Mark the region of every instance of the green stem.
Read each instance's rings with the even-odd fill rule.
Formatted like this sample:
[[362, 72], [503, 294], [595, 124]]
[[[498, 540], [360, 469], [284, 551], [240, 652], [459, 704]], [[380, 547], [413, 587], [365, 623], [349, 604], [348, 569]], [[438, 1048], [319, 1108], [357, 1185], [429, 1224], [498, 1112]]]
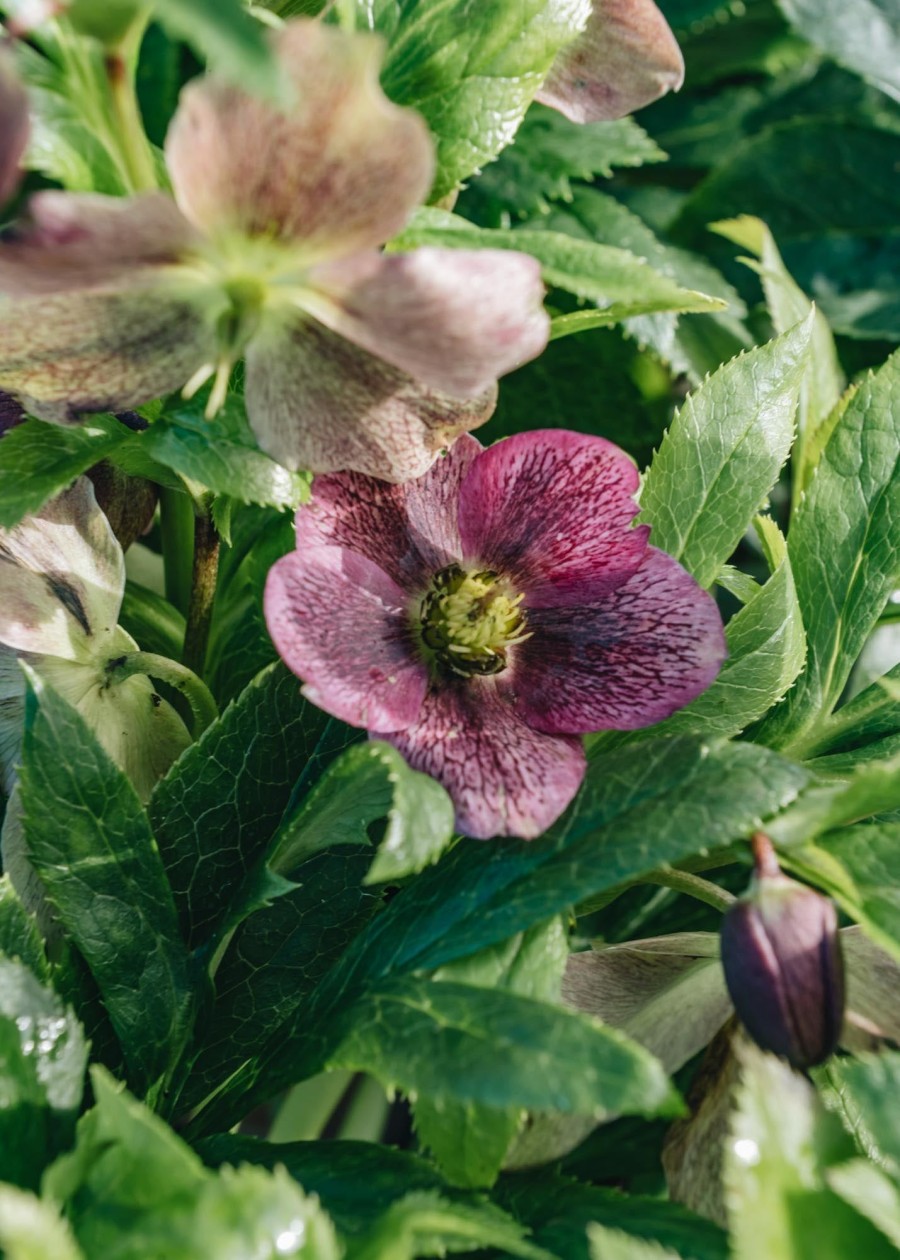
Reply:
[[191, 587], [182, 660], [185, 666], [198, 673], [203, 673], [204, 669], [216, 591], [219, 559], [219, 537], [206, 507], [195, 519]]
[[154, 653], [136, 651], [110, 661], [107, 666], [107, 673], [110, 683], [119, 682], [134, 675], [143, 674], [164, 682], [179, 691], [187, 700], [194, 718], [192, 734], [196, 740], [208, 726], [218, 718], [218, 710], [214, 699], [202, 680], [183, 665]]
[[715, 884], [696, 875], [685, 871], [669, 868], [649, 873], [636, 882], [642, 884], [659, 885], [690, 896], [722, 912], [726, 912], [737, 899], [733, 894]]
[[186, 617], [191, 603], [194, 534], [194, 509], [190, 498], [185, 492], [166, 487], [160, 487], [160, 525], [165, 574], [165, 598]]
[[321, 1074], [299, 1083], [290, 1090], [280, 1107], [268, 1135], [268, 1140], [275, 1143], [314, 1139], [318, 1138], [353, 1079], [353, 1074], [348, 1071], [341, 1070]]
[[132, 26], [117, 48], [109, 50], [105, 55], [104, 62], [118, 147], [131, 192], [155, 190], [159, 187], [156, 166], [143, 124], [135, 89], [135, 65], [147, 18], [142, 15]]
[[377, 1080], [369, 1076], [363, 1076], [349, 1104], [337, 1136], [341, 1139], [376, 1142], [380, 1140], [387, 1118], [390, 1106], [384, 1089]]

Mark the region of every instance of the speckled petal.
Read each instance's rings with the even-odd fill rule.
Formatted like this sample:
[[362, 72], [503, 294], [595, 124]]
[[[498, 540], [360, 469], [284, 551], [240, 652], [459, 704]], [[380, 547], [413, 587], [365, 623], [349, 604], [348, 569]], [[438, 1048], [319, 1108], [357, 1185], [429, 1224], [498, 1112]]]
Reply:
[[537, 98], [577, 123], [617, 119], [651, 103], [669, 91], [680, 89], [684, 79], [684, 61], [679, 47], [663, 15], [653, 0], [594, 0], [593, 13], [583, 34], [558, 56]]
[[691, 701], [713, 682], [726, 655], [723, 627], [714, 599], [699, 587], [671, 556], [650, 547], [643, 564], [629, 581], [594, 606], [545, 608], [527, 612], [528, 628], [534, 636], [516, 650], [512, 682], [522, 719], [538, 729], [552, 733], [572, 733], [608, 729], [632, 730], [659, 722]]
[[115, 631], [125, 583], [124, 557], [104, 515], [96, 505], [92, 484], [86, 478], [80, 478], [71, 487], [11, 530], [0, 530], [0, 642], [18, 651], [46, 654], [77, 661], [93, 653], [94, 646]]
[[629, 525], [638, 509], [632, 497], [638, 486], [638, 471], [623, 451], [603, 439], [562, 430], [539, 430], [515, 435], [489, 448], [475, 461], [461, 487], [458, 524], [466, 558], [509, 576], [531, 607], [590, 603], [623, 583], [637, 569], [645, 553], [649, 528]]
[[20, 163], [27, 145], [29, 132], [27, 95], [15, 71], [12, 55], [6, 48], [0, 47], [0, 207], [11, 198], [18, 185], [20, 177]]
[[392, 482], [403, 482], [423, 475], [457, 436], [485, 422], [493, 411], [496, 394], [493, 388], [472, 401], [460, 400], [426, 388], [403, 373], [308, 319], [291, 329], [272, 329], [254, 339], [246, 355], [246, 401], [249, 419], [262, 449], [290, 469], [305, 468], [314, 472], [357, 471]]
[[130, 200], [44, 192], [31, 200], [31, 221], [0, 245], [0, 388], [19, 397], [30, 412], [45, 419], [65, 423], [84, 411], [124, 410], [182, 386], [197, 368], [214, 356], [213, 322], [186, 295], [176, 260], [195, 235], [169, 199], [156, 194]]
[[476, 677], [457, 684], [450, 683], [428, 694], [418, 722], [405, 730], [381, 737], [394, 745], [415, 769], [429, 773], [445, 787], [454, 802], [458, 830], [481, 840], [500, 834], [530, 839], [539, 835], [557, 819], [575, 795], [585, 773], [585, 756], [579, 739], [541, 734], [521, 721], [497, 679]]
[[423, 476], [398, 486], [353, 472], [315, 477], [310, 502], [297, 510], [295, 521], [298, 551], [319, 545], [344, 546], [367, 557], [385, 571], [407, 592], [421, 591], [435, 572], [462, 558], [457, 523], [457, 503], [461, 481], [482, 448], [477, 439], [463, 433]]
[[275, 647], [289, 668], [307, 683], [303, 693], [326, 711], [351, 724], [379, 731], [395, 731], [417, 720], [427, 686], [427, 670], [416, 657], [406, 614], [406, 596], [387, 574], [363, 556], [340, 547], [313, 547], [306, 551], [290, 553], [277, 562], [268, 575], [264, 601], [266, 621]]
[[184, 90], [165, 145], [177, 201], [191, 221], [215, 233], [233, 231], [301, 242], [313, 256], [331, 257], [380, 244], [396, 233], [431, 187], [434, 165], [432, 143], [423, 120], [411, 110], [396, 107], [383, 95], [378, 80], [383, 45], [377, 38], [362, 34], [352, 36], [318, 22], [298, 19], [277, 36], [279, 55], [294, 91], [294, 102], [284, 111], [213, 79], [196, 80]]
[[426, 384], [462, 398], [478, 394], [500, 376], [539, 355], [546, 345], [550, 323], [542, 305], [544, 289], [538, 261], [522, 253], [499, 250], [455, 250], [424, 247], [409, 253], [384, 255], [371, 252], [320, 270], [310, 278], [331, 298], [314, 311], [329, 327]]

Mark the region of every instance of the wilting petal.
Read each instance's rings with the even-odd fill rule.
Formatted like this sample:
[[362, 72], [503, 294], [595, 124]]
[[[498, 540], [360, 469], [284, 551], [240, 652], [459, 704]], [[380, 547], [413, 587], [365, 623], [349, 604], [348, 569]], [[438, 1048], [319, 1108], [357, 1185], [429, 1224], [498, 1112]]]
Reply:
[[11, 54], [0, 46], [0, 207], [11, 197], [18, 184], [20, 176], [20, 163], [27, 144], [29, 131], [27, 94], [16, 74]]
[[635, 729], [658, 722], [691, 701], [713, 682], [726, 655], [723, 625], [714, 600], [669, 555], [649, 547], [645, 561], [629, 581], [593, 607], [528, 609], [527, 626], [533, 637], [516, 649], [513, 683], [523, 719], [540, 730], [554, 733], [583, 732], [604, 729]]
[[637, 468], [621, 450], [603, 439], [560, 430], [520, 433], [486, 450], [475, 462], [460, 490], [459, 525], [465, 557], [508, 575], [525, 594], [527, 607], [592, 602], [624, 583], [639, 566], [647, 550], [648, 527], [629, 527], [638, 509], [632, 497], [638, 486]]
[[351, 344], [313, 321], [307, 319], [293, 329], [272, 329], [257, 337], [249, 346], [246, 358], [246, 401], [249, 419], [262, 449], [290, 469], [305, 468], [315, 472], [351, 470], [399, 483], [423, 475], [460, 433], [473, 429], [488, 419], [495, 405], [495, 390], [467, 402], [425, 388], [397, 369]]
[[124, 286], [131, 282], [146, 283], [143, 270], [176, 263], [198, 240], [197, 234], [169, 197], [156, 192], [130, 198], [49, 191], [35, 194], [28, 203], [28, 216], [0, 244], [0, 292], [9, 297], [27, 297]]
[[279, 560], [268, 574], [264, 603], [267, 626], [280, 656], [294, 673], [308, 682], [303, 691], [312, 701], [341, 720], [380, 731], [393, 731], [417, 720], [427, 686], [427, 670], [415, 655], [406, 617], [406, 596], [390, 577], [365, 557], [340, 547], [316, 547], [304, 552], [293, 552]]
[[52, 655], [78, 661], [94, 654], [94, 646], [115, 631], [124, 588], [125, 575], [123, 553], [96, 501], [90, 481], [81, 477], [74, 485], [11, 530], [0, 530], [0, 642], [19, 651]]
[[379, 736], [394, 745], [414, 768], [434, 776], [449, 793], [455, 805], [457, 826], [463, 833], [483, 840], [496, 835], [512, 835], [527, 839], [536, 837], [556, 820], [576, 794], [584, 775], [585, 759], [580, 739], [543, 735], [522, 723], [496, 679], [474, 677], [458, 685], [449, 683], [427, 695], [418, 721], [407, 729]]
[[594, 0], [593, 13], [583, 34], [558, 56], [537, 98], [577, 123], [617, 119], [645, 106], [671, 90], [678, 90], [684, 81], [684, 64], [681, 51], [665, 19], [653, 0]]
[[428, 385], [463, 398], [476, 395], [503, 374], [540, 354], [547, 342], [550, 323], [541, 303], [544, 291], [538, 261], [522, 253], [499, 250], [454, 250], [424, 247], [405, 254], [382, 255], [371, 252], [319, 270], [310, 280], [334, 300], [314, 311], [329, 327]]
[[278, 36], [278, 51], [296, 97], [284, 112], [237, 89], [207, 78], [185, 88], [165, 145], [177, 201], [191, 221], [211, 231], [232, 231], [302, 241], [314, 258], [324, 245], [328, 257], [383, 243], [403, 225], [412, 209], [426, 196], [433, 178], [432, 143], [420, 116], [390, 103], [378, 84], [382, 45], [368, 35], [351, 36], [317, 22], [297, 19]]
[[298, 509], [295, 520], [298, 551], [302, 552], [316, 545], [338, 545], [363, 554], [390, 575], [405, 590], [419, 592], [436, 572], [462, 557], [457, 525], [457, 503], [460, 484], [470, 465], [483, 448], [475, 438], [463, 433], [445, 455], [441, 456], [423, 476], [398, 486], [353, 472], [315, 477], [310, 503]]

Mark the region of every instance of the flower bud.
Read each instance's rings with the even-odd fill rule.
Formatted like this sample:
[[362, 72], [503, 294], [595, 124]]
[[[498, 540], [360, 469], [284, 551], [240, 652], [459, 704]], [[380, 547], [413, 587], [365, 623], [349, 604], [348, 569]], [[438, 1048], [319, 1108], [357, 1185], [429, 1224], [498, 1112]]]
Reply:
[[748, 893], [724, 915], [721, 932], [721, 956], [727, 985], [737, 1013], [751, 1036], [761, 1047], [787, 1059], [796, 1068], [806, 1068], [822, 1062], [834, 1051], [841, 1030], [844, 1002], [843, 965], [834, 906], [826, 897], [782, 874], [770, 840], [758, 833], [753, 839], [756, 870]]

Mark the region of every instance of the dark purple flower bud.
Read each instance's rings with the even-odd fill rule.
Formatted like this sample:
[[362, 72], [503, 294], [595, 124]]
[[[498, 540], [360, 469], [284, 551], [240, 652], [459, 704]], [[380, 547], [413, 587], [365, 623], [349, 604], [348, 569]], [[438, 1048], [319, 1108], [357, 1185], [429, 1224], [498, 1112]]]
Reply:
[[747, 894], [730, 909], [721, 922], [721, 956], [727, 985], [738, 1015], [753, 1039], [763, 1048], [781, 1056], [800, 1069], [821, 1063], [834, 1052], [841, 1029], [844, 1005], [843, 967], [835, 907], [826, 897], [782, 874], [770, 840], [758, 832], [753, 839], [755, 874]]

